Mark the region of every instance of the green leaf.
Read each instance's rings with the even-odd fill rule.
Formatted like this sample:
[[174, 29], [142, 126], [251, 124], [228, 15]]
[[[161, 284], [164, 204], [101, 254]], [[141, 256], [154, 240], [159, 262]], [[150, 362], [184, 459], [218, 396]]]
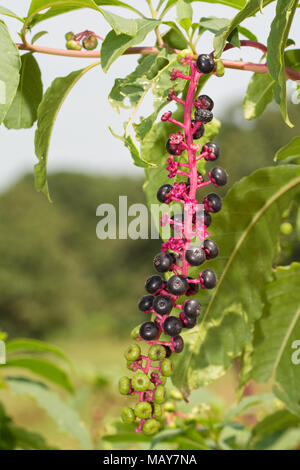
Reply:
[[9, 357], [3, 367], [14, 367], [26, 369], [62, 387], [68, 391], [73, 393], [73, 387], [70, 381], [68, 376], [63, 369], [48, 360], [35, 357], [17, 356], [19, 357]]
[[274, 159], [274, 161], [281, 160], [283, 160], [289, 157], [300, 156], [300, 137], [296, 136], [287, 144], [279, 149], [276, 153]]
[[17, 91], [19, 80], [19, 71], [21, 64], [19, 52], [11, 38], [5, 24], [0, 20], [0, 42], [1, 46], [0, 51], [0, 124], [2, 123]]
[[0, 15], [4, 15], [10, 17], [12, 17], [19, 20], [19, 21], [23, 22], [23, 19], [22, 19], [17, 15], [13, 12], [5, 7], [1, 6], [0, 7]]
[[39, 31], [39, 32], [35, 34], [32, 38], [31, 43], [34, 44], [36, 42], [42, 37], [47, 34], [48, 34], [48, 31]]
[[300, 415], [300, 382], [299, 365], [293, 362], [293, 342], [300, 339], [300, 300], [299, 285], [300, 263], [293, 263], [289, 266], [278, 267], [274, 273], [274, 279], [265, 287], [266, 303], [263, 316], [255, 327], [254, 338], [254, 347], [251, 358], [252, 367], [249, 376], [258, 382], [264, 382], [271, 378], [274, 383], [274, 394], [283, 401], [292, 412]]
[[31, 53], [22, 55], [21, 62], [20, 79], [18, 89], [13, 101], [6, 115], [4, 122], [5, 126], [9, 129], [13, 129], [30, 128], [37, 119], [37, 111], [43, 95], [43, 86], [41, 78], [41, 72], [37, 62]]
[[[200, 19], [199, 26], [217, 35], [225, 31], [230, 23], [230, 20], [226, 18], [218, 18], [213, 16], [211, 17], [204, 17]], [[257, 41], [257, 37], [250, 31], [246, 28], [239, 25], [232, 31], [233, 36], [231, 36], [231, 42], [228, 35], [228, 41], [235, 45], [234, 42], [237, 44], [237, 47], [240, 47], [240, 45], [237, 41], [238, 37], [238, 33], [239, 33], [251, 40]]]
[[182, 50], [188, 47], [188, 42], [184, 35], [181, 31], [180, 29], [175, 22], [171, 21], [164, 21], [163, 24], [168, 26], [172, 29], [170, 29], [163, 34], [162, 33], [162, 37], [164, 44], [171, 48], [175, 49]]
[[[215, 58], [219, 58], [221, 55], [226, 41], [228, 37], [236, 27], [238, 27], [243, 20], [256, 14], [259, 9], [259, 4], [257, 0], [249, 0], [237, 14], [230, 22], [224, 31], [217, 35], [214, 39]], [[266, 6], [274, 0], [263, 0], [263, 6]]]
[[143, 160], [140, 154], [131, 137], [132, 136], [120, 136], [113, 132], [113, 130], [109, 127], [110, 130], [114, 137], [115, 137], [123, 141], [123, 142], [126, 147], [130, 152], [135, 166], [145, 168], [149, 166], [154, 166], [153, 164]]
[[269, 74], [262, 74], [254, 73], [251, 78], [244, 98], [243, 107], [244, 115], [246, 119], [251, 120], [257, 118], [265, 109], [268, 104], [272, 101], [275, 82]]
[[78, 441], [83, 449], [88, 450], [92, 448], [91, 438], [76, 412], [69, 406], [63, 402], [61, 400], [58, 395], [47, 389], [41, 384], [27, 380], [20, 380], [9, 378], [7, 380], [11, 392], [17, 395], [28, 395], [34, 399], [48, 414], [55, 422], [59, 430], [68, 432], [72, 436]]
[[288, 67], [298, 70], [300, 69], [300, 49], [292, 49], [290, 50], [286, 50], [284, 53], [284, 57], [285, 65]]
[[[263, 286], [272, 279], [272, 263], [275, 256], [281, 221], [281, 215], [300, 186], [300, 168], [295, 165], [282, 165], [277, 167], [260, 169], [237, 183], [231, 188], [224, 199], [222, 211], [215, 216], [209, 231], [211, 238], [219, 245], [220, 256], [209, 263], [209, 267], [215, 271], [218, 279], [217, 285], [212, 292], [204, 291], [198, 296], [203, 308], [203, 319], [200, 325], [184, 335], [185, 349], [175, 360], [175, 372], [172, 378], [174, 383], [186, 395], [192, 390], [222, 375], [229, 366], [232, 358], [236, 357], [244, 346], [249, 342], [254, 322], [261, 316], [263, 304], [262, 297]], [[256, 252], [259, 245], [259, 260]], [[191, 273], [197, 276], [197, 271]]]
[[[146, 37], [154, 28], [160, 24], [160, 22], [156, 20], [148, 19], [139, 19], [134, 21], [137, 29], [133, 37], [129, 35], [125, 34], [118, 34], [113, 30], [109, 32], [102, 44], [101, 51], [101, 64], [104, 72], [107, 72], [110, 67], [115, 60], [123, 54], [128, 48], [141, 43]], [[134, 22], [131, 20], [132, 24]]]
[[[105, 1], [99, 0], [94, 0], [94, 2], [89, 2], [89, 4], [81, 3], [81, 0], [77, 1], [74, 0], [64, 1], [62, 5], [55, 5], [60, 0], [52, 1], [43, 0], [35, 3], [35, 4], [31, 10], [31, 14], [33, 18], [30, 22], [31, 25], [34, 25], [42, 21], [46, 20], [55, 16], [86, 7], [96, 9], [95, 6], [116, 6], [128, 9], [142, 16], [143, 16], [136, 8], [121, 1], [115, 0], [109, 0]], [[47, 8], [46, 13], [38, 13], [36, 12], [41, 11]], [[49, 9], [46, 5], [48, 5], [51, 4]], [[42, 7], [39, 5], [43, 5]]]
[[42, 341], [31, 339], [23, 338], [19, 338], [6, 342], [6, 351], [9, 355], [9, 353], [15, 353], [26, 352], [30, 353], [34, 352], [41, 353], [49, 353], [54, 355], [62, 359], [70, 364], [69, 360], [63, 352], [57, 347]]
[[[226, 5], [240, 10], [241, 9], [245, 6], [247, 0], [191, 0], [191, 4], [193, 2], [199, 1], [207, 3], [218, 4]], [[161, 17], [165, 15], [169, 10], [171, 8], [176, 5], [178, 0], [168, 0], [167, 4], [162, 12]]]
[[283, 431], [289, 428], [294, 427], [300, 424], [300, 418], [286, 410], [279, 410], [269, 415], [268, 415], [254, 427], [252, 433], [253, 439], [262, 438], [262, 437], [279, 431]]
[[37, 129], [35, 135], [35, 149], [36, 155], [39, 161], [34, 167], [35, 183], [36, 189], [43, 192], [48, 198], [50, 201], [47, 179], [47, 164], [50, 140], [54, 124], [59, 111], [64, 101], [73, 87], [85, 73], [98, 64], [99, 63], [94, 63], [81, 70], [75, 71], [64, 77], [59, 77], [55, 79], [47, 90], [38, 108], [38, 116]]
[[284, 120], [291, 128], [293, 126], [289, 119], [287, 111], [286, 92], [286, 78], [284, 54], [290, 29], [297, 8], [298, 0], [278, 0], [276, 7], [276, 14], [271, 26], [270, 34], [269, 34], [267, 42], [267, 63], [269, 72], [271, 76], [275, 81], [274, 94], [275, 101], [279, 104], [281, 113]]
[[270, 394], [262, 394], [260, 395], [246, 396], [242, 398], [242, 400], [237, 404], [231, 407], [224, 417], [224, 423], [228, 423], [234, 419], [240, 416], [246, 412], [251, 408], [264, 403], [272, 402], [274, 399], [274, 395]]
[[189, 2], [189, 0], [178, 0], [176, 5], [177, 19], [178, 22], [183, 29], [187, 32], [188, 32], [192, 24], [193, 10]]

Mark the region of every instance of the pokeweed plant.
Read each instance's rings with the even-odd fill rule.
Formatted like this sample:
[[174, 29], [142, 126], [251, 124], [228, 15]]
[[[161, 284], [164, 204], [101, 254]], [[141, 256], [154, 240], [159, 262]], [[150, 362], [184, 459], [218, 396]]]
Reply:
[[[140, 399], [134, 410], [128, 407], [122, 412], [125, 422], [140, 420], [137, 429], [151, 435], [158, 430], [166, 376], [172, 375], [172, 381], [181, 391], [186, 400], [191, 391], [222, 376], [237, 357], [240, 363], [239, 390], [251, 380], [264, 383], [271, 377], [275, 394], [294, 416], [300, 414], [300, 375], [296, 352], [300, 336], [299, 263], [282, 267], [275, 264], [282, 220], [292, 203], [297, 204], [299, 199], [300, 168], [292, 159], [300, 154], [296, 137], [275, 154], [282, 164], [261, 169], [234, 184], [224, 199], [222, 210], [216, 216], [208, 234], [206, 230], [210, 223], [210, 213], [221, 210], [221, 198], [213, 192], [203, 198], [204, 211], [198, 213], [196, 191], [207, 184], [218, 186], [226, 183], [226, 172], [220, 167], [210, 168], [205, 182], [206, 163], [218, 156], [218, 146], [213, 141], [221, 124], [212, 115], [213, 101], [201, 92], [207, 81], [214, 75], [221, 77], [226, 69], [253, 71], [244, 100], [244, 114], [247, 119], [257, 118], [273, 99], [278, 105], [283, 118], [288, 126], [293, 126], [287, 112], [286, 81], [300, 79], [300, 51], [288, 35], [297, 13], [297, 0], [247, 0], [226, 0], [201, 2], [227, 5], [239, 11], [231, 18], [206, 17], [194, 18], [193, 7], [197, 0], [167, 0], [139, 2], [139, 9], [124, 1], [75, 0], [32, 0], [25, 18], [1, 6], [0, 14], [11, 17], [22, 23], [20, 34], [21, 42], [14, 43], [4, 22], [0, 22], [1, 49], [0, 54], [0, 119], [7, 128], [20, 129], [30, 127], [37, 121], [35, 148], [38, 161], [34, 169], [36, 188], [50, 198], [47, 180], [47, 163], [51, 133], [59, 110], [71, 89], [84, 74], [100, 64], [105, 73], [122, 54], [139, 54], [137, 67], [128, 76], [116, 79], [108, 100], [117, 111], [130, 105], [133, 109], [120, 138], [129, 150], [134, 164], [145, 169], [145, 192], [148, 202], [181, 203], [184, 207], [183, 214], [163, 217], [161, 222], [170, 224], [179, 234], [163, 240], [162, 251], [155, 258], [153, 267], [166, 277], [152, 276], [146, 283], [148, 295], [138, 303], [141, 310], [153, 315], [152, 320], [143, 324], [133, 333], [136, 340], [144, 339], [151, 346], [145, 355], [137, 341], [126, 352], [129, 368], [137, 373], [132, 379], [123, 378], [120, 384], [121, 392], [130, 395], [135, 391]], [[66, 47], [59, 49], [41, 46], [35, 43], [45, 32], [41, 30], [29, 37], [44, 20], [86, 7], [101, 15], [112, 28], [105, 38], [87, 29], [82, 32], [66, 32]], [[70, 57], [94, 58], [98, 60], [64, 77], [57, 77], [43, 95], [40, 70], [35, 57], [42, 53]], [[269, 4], [274, 5], [274, 18], [271, 24], [266, 45], [261, 44], [256, 36], [242, 24], [244, 20], [255, 15]], [[253, 47], [263, 54], [259, 63], [226, 59], [227, 49]], [[144, 98], [150, 90], [153, 95], [153, 113], [135, 122], [135, 116]], [[212, 52], [201, 51], [201, 36], [206, 30], [214, 34]], [[174, 113], [161, 111], [171, 101], [177, 102], [178, 108]], [[107, 6], [127, 10], [131, 18], [122, 17]], [[143, 46], [143, 42], [154, 31], [154, 46]], [[180, 302], [180, 296], [194, 292], [194, 297]], [[202, 265], [209, 258], [215, 258], [208, 267]], [[168, 16], [176, 7], [176, 20]], [[180, 316], [170, 315], [172, 307]], [[186, 332], [180, 337], [182, 327], [188, 327]], [[201, 322], [195, 325], [200, 312]], [[195, 232], [199, 241], [194, 245]]]

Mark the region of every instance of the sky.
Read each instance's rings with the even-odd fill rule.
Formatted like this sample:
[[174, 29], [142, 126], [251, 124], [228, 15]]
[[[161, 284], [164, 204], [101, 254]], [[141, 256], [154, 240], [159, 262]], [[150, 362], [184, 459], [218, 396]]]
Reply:
[[[126, 113], [117, 114], [109, 104], [107, 98], [116, 78], [125, 76], [135, 68], [137, 56], [124, 56], [117, 60], [105, 75], [100, 67], [93, 69], [80, 80], [66, 100], [58, 116], [52, 136], [49, 157], [48, 171], [81, 171], [92, 174], [119, 174], [142, 175], [143, 170], [134, 166], [128, 151], [121, 142], [111, 135], [108, 126], [112, 127], [114, 131], [121, 133], [123, 121], [128, 117]], [[37, 161], [34, 152], [34, 138], [35, 126], [27, 130], [8, 130], [2, 125], [0, 129], [0, 151], [1, 159], [0, 182], [0, 191], [4, 190], [22, 175], [33, 171], [33, 166]], [[77, 33], [86, 29], [92, 30], [104, 37], [110, 28], [101, 15], [91, 10], [80, 10], [45, 21], [33, 29], [33, 34], [40, 30], [46, 30], [50, 33], [39, 40], [39, 45], [61, 48], [65, 47], [64, 33], [71, 30]], [[222, 119], [226, 119], [226, 111], [231, 102], [242, 100], [252, 73], [227, 69], [223, 78], [211, 78], [205, 88], [205, 93], [212, 97], [215, 103], [214, 115]], [[42, 54], [34, 54], [41, 68], [45, 90], [56, 76], [64, 76], [89, 64], [91, 59], [59, 57]], [[242, 23], [255, 33], [259, 41], [265, 44], [274, 12], [276, 2], [265, 7], [264, 14], [258, 13], [255, 18], [248, 19]], [[226, 18], [231, 18], [238, 11], [222, 5], [193, 2], [194, 21], [202, 17], [214, 16]], [[249, 47], [226, 52], [226, 58], [258, 62], [261, 54]], [[12, 10], [20, 16], [25, 16], [30, 4], [30, 0], [1, 0], [1, 5]], [[213, 36], [211, 33], [204, 33], [198, 46], [198, 53], [211, 52]], [[13, 19], [2, 17], [8, 26], [14, 40], [19, 41], [17, 33], [21, 23]], [[146, 12], [148, 7], [145, 0], [127, 0], [130, 4]], [[296, 16], [290, 35], [299, 45], [300, 41], [300, 28], [295, 27], [297, 20]], [[151, 113], [151, 97], [148, 96], [139, 113], [146, 115]], [[122, 16], [132, 18], [132, 12], [114, 7], [104, 7]], [[143, 45], [153, 45], [155, 39], [152, 33]], [[176, 8], [170, 11], [168, 19], [174, 19], [176, 15]], [[294, 85], [290, 82], [289, 89]]]

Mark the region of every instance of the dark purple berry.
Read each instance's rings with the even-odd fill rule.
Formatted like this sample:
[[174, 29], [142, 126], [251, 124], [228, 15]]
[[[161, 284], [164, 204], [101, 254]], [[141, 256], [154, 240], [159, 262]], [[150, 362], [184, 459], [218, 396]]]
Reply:
[[201, 247], [191, 246], [186, 250], [185, 257], [187, 262], [192, 266], [198, 266], [202, 264], [206, 259], [205, 253], [203, 249]]
[[203, 248], [205, 252], [207, 260], [208, 259], [212, 259], [218, 256], [218, 252], [219, 252], [217, 244], [212, 240], [208, 239], [206, 239], [203, 244]]
[[[200, 288], [200, 287], [199, 283], [189, 282], [189, 286], [186, 292], [186, 296], [194, 295], [198, 293]], [[193, 279], [193, 278], [188, 276], [187, 279]]]
[[204, 212], [204, 225], [205, 223], [206, 227], [209, 227], [211, 223], [212, 219], [211, 220], [211, 215], [205, 211]]
[[146, 322], [141, 325], [139, 333], [143, 340], [148, 341], [154, 340], [158, 337], [159, 331], [159, 329], [155, 322], [149, 321], [147, 322]]
[[180, 296], [184, 294], [188, 288], [188, 283], [185, 277], [180, 275], [174, 275], [168, 279], [167, 284], [167, 289], [169, 293], [176, 296]]
[[199, 316], [201, 312], [201, 306], [197, 299], [189, 299], [185, 301], [183, 311], [184, 309], [184, 313], [188, 316]]
[[153, 275], [146, 280], [145, 287], [147, 291], [151, 294], [157, 293], [156, 292], [160, 289], [161, 289], [163, 285], [163, 281], [161, 277], [157, 275]]
[[139, 302], [138, 307], [140, 310], [144, 312], [150, 310], [150, 307], [151, 309], [153, 303], [154, 297], [153, 295], [144, 295]]
[[217, 282], [215, 274], [211, 269], [207, 269], [203, 271], [202, 270], [201, 277], [203, 281], [203, 284], [206, 289], [211, 289], [215, 287]]
[[155, 312], [161, 315], [165, 315], [170, 313], [173, 307], [173, 302], [171, 298], [169, 296], [165, 295], [159, 295], [154, 299], [153, 304], [153, 308]]
[[181, 353], [184, 347], [184, 343], [183, 339], [180, 335], [173, 337], [174, 352], [177, 353]]
[[213, 118], [213, 113], [210, 111], [205, 109], [197, 108], [195, 111], [195, 120], [199, 122], [206, 123], [210, 122]]
[[214, 106], [214, 102], [213, 101], [209, 96], [205, 95], [199, 95], [195, 101], [195, 105], [197, 108], [206, 109], [210, 111], [212, 110]]
[[197, 124], [197, 122], [196, 120], [192, 120], [192, 125], [193, 139], [198, 139], [202, 137], [204, 133], [205, 129], [204, 124], [202, 124], [195, 130], [197, 131], [193, 131], [193, 127]]
[[171, 140], [169, 138], [166, 144], [166, 149], [169, 154], [173, 155], [177, 155], [178, 146], [177, 144], [173, 144], [169, 141]]
[[169, 346], [165, 346], [164, 344], [164, 347], [166, 351], [166, 358], [170, 357], [172, 353], [172, 351]]
[[172, 266], [173, 262], [172, 256], [168, 253], [164, 252], [161, 252], [156, 255], [153, 261], [153, 265], [156, 270], [160, 273], [164, 273], [170, 270], [171, 266]]
[[203, 221], [203, 223], [207, 226], [205, 227], [209, 227], [211, 223], [211, 215], [205, 211], [201, 210], [200, 211], [196, 211], [193, 217], [193, 224], [201, 224], [199, 223]]
[[197, 317], [195, 316], [188, 316], [184, 314], [181, 314], [180, 318], [182, 322], [182, 324], [184, 328], [190, 329], [194, 328], [197, 322]]
[[170, 317], [166, 318], [163, 324], [163, 330], [166, 335], [171, 336], [175, 336], [179, 335], [182, 329], [182, 324], [179, 318], [172, 316], [168, 316]]
[[173, 252], [169, 252], [170, 257], [171, 255], [172, 261], [172, 262], [174, 265], [179, 264], [180, 260], [181, 260], [181, 256], [178, 254]]
[[172, 185], [168, 184], [165, 184], [160, 187], [157, 192], [157, 198], [159, 202], [164, 203], [165, 203], [166, 199], [166, 195], [172, 190]]
[[213, 71], [215, 64], [214, 60], [212, 56], [208, 54], [200, 54], [197, 59], [197, 61], [196, 63], [198, 71], [202, 73], [207, 74]]
[[223, 168], [219, 167], [214, 167], [210, 172], [210, 176], [213, 182], [218, 186], [222, 186], [226, 185], [227, 181], [227, 174], [225, 170]]
[[212, 142], [209, 142], [205, 144], [211, 151], [208, 156], [207, 156], [203, 158], [207, 161], [213, 161], [217, 159], [219, 157], [220, 153], [220, 149], [218, 145], [216, 143]]
[[222, 201], [220, 197], [216, 194], [214, 193], [210, 193], [204, 198], [203, 203], [207, 212], [211, 212], [215, 213], [220, 211], [222, 207]]

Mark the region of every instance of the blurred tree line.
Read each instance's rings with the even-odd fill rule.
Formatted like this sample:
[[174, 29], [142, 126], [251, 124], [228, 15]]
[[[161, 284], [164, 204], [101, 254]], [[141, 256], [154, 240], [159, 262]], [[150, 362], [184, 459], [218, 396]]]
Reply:
[[[99, 240], [96, 236], [96, 207], [102, 203], [111, 203], [117, 208], [119, 195], [128, 195], [128, 205], [145, 201], [142, 190], [142, 180], [124, 177], [115, 178], [64, 173], [50, 175], [49, 181], [55, 204], [49, 204], [43, 196], [35, 192], [32, 175], [26, 176], [0, 197], [0, 328], [12, 335], [31, 335], [42, 337], [62, 327], [80, 326], [88, 319], [97, 317], [104, 328], [113, 328], [118, 324], [118, 334], [126, 333], [129, 327], [142, 320], [137, 309], [137, 301], [144, 291], [144, 281], [152, 272], [151, 259], [159, 249], [160, 240]], [[273, 165], [274, 153], [294, 136], [300, 123], [299, 107], [293, 105], [289, 111], [296, 128], [290, 129], [284, 125], [277, 110], [269, 107], [262, 117], [253, 122], [246, 122], [241, 115], [241, 106], [234, 105], [224, 114], [229, 118], [223, 121], [221, 131], [216, 140], [221, 147], [220, 165], [228, 170], [229, 182], [227, 189], [236, 181], [260, 167]], [[285, 262], [300, 258], [299, 243], [295, 245], [296, 236], [291, 234], [284, 257]]]

